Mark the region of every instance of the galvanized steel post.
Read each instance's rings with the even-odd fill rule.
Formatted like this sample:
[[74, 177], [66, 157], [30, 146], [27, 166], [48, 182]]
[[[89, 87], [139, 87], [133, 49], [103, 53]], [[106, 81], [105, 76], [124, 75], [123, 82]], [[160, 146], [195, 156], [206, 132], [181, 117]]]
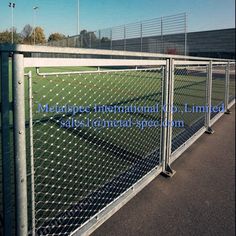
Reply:
[[111, 27], [110, 34], [110, 49], [111, 51], [113, 47], [112, 43], [114, 42], [112, 42], [113, 38], [112, 33], [112, 29]]
[[206, 91], [206, 106], [208, 107], [208, 111], [206, 112], [205, 121], [206, 133], [211, 134], [215, 133], [214, 132], [211, 127], [210, 121], [211, 119], [211, 109], [212, 101], [211, 103], [212, 97], [212, 61], [210, 61], [208, 67], [208, 71]]
[[[169, 82], [169, 103], [168, 110], [169, 108], [168, 115], [168, 122], [171, 123], [172, 123], [173, 119], [173, 114], [172, 109], [174, 105], [174, 69], [175, 71], [174, 63], [174, 59], [170, 59], [170, 65]], [[168, 124], [168, 143], [168, 148], [167, 150], [168, 156], [169, 158], [171, 154], [172, 140], [172, 125], [170, 125]]]
[[161, 28], [161, 46], [162, 44], [161, 48], [162, 46], [161, 52], [164, 53], [165, 51], [164, 47], [164, 43], [163, 30], [163, 19], [161, 16], [160, 20]]
[[124, 50], [125, 52], [127, 48], [126, 47], [126, 26], [124, 26]]
[[97, 31], [99, 32], [99, 47], [101, 50], [101, 30]]
[[224, 102], [225, 110], [225, 114], [230, 114], [230, 111], [228, 106], [229, 102], [229, 88], [230, 72], [230, 62], [228, 62], [227, 66], [226, 64], [225, 79], [225, 97]]
[[15, 169], [15, 173], [16, 195], [16, 232], [18, 236], [23, 236], [27, 235], [28, 228], [27, 223], [27, 187], [26, 164], [26, 153], [25, 130], [25, 107], [24, 84], [24, 58], [23, 54], [14, 53], [13, 56], [13, 69], [12, 67], [13, 75], [13, 102], [14, 106], [13, 110], [14, 118], [14, 147]]
[[143, 25], [141, 22], [140, 27], [140, 45], [141, 43], [140, 48], [141, 53], [143, 50]]
[[[162, 95], [163, 96], [162, 107], [164, 107], [164, 105], [168, 103], [168, 98], [169, 80], [169, 59], [166, 60], [165, 72], [163, 78]], [[161, 150], [162, 168], [163, 173], [165, 172], [166, 166], [166, 154], [167, 134], [167, 130], [165, 127], [161, 127], [161, 146], [160, 144]], [[161, 116], [162, 124], [163, 122], [168, 120], [167, 112], [164, 112], [162, 109]]]
[[185, 37], [184, 42], [184, 55], [187, 56], [187, 13], [185, 13], [185, 17], [184, 30], [184, 39]]
[[164, 115], [166, 123], [166, 127], [163, 127], [164, 131], [163, 143], [163, 153], [164, 157], [163, 164], [163, 171], [162, 173], [166, 176], [171, 177], [176, 173], [170, 166], [170, 160], [172, 144], [172, 126], [168, 123], [172, 123], [173, 117], [172, 109], [173, 105], [174, 93], [174, 59], [171, 58], [167, 60], [167, 71], [165, 79], [165, 88], [166, 86], [165, 93], [165, 102], [164, 104], [167, 108]]
[[89, 48], [92, 48], [92, 33], [94, 32], [89, 32]]

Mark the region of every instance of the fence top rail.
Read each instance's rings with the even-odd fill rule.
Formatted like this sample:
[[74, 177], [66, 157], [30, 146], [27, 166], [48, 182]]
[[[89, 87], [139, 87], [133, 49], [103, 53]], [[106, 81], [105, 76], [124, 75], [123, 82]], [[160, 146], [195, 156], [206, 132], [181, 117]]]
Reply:
[[[24, 67], [60, 67], [79, 66], [77, 67], [86, 66], [99, 67], [103, 67], [126, 66], [133, 67], [144, 66], [165, 66], [166, 64], [166, 60], [144, 60], [122, 59], [90, 59], [84, 58], [86, 59], [72, 58], [33, 58], [25, 57], [24, 60]], [[175, 65], [184, 66], [194, 66], [209, 65], [209, 61], [189, 61], [178, 60], [173, 62]], [[226, 65], [229, 63], [227, 62], [212, 62], [212, 65]]]
[[135, 66], [133, 67], [140, 66], [161, 66], [166, 65], [166, 60], [137, 60], [115, 59], [86, 59], [57, 58], [26, 58], [28, 57], [24, 58], [24, 67], [54, 67], [85, 66], [99, 67], [106, 66]]
[[[209, 63], [209, 61], [194, 61], [182, 60], [178, 60], [173, 62], [175, 63], [173, 64], [182, 66], [186, 65], [187, 66], [194, 65], [208, 65]], [[211, 63], [214, 65], [226, 65], [229, 63], [226, 61], [215, 61]]]
[[191, 60], [202, 60], [207, 61], [205, 60], [216, 61], [228, 61], [234, 62], [234, 60], [217, 58], [198, 57], [188, 56], [177, 55], [165, 54], [156, 53], [138, 52], [124, 51], [112, 50], [90, 49], [79, 48], [63, 47], [42, 46], [15, 44], [0, 44], [0, 52], [26, 53], [53, 53], [57, 54], [86, 55], [92, 55], [115, 56], [124, 56], [129, 57], [152, 58], [167, 59], [186, 60], [186, 59]]

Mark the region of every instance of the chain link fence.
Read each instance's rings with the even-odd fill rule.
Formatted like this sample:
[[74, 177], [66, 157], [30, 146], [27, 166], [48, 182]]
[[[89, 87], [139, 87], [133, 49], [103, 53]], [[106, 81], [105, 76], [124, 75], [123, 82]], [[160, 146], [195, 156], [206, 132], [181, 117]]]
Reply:
[[230, 103], [233, 99], [234, 101], [235, 95], [235, 88], [236, 90], [235, 85], [235, 65], [230, 65], [230, 69], [229, 80], [229, 96], [228, 100]]
[[[137, 120], [142, 118], [161, 119], [161, 114], [157, 113], [150, 115], [141, 114], [104, 112], [78, 113], [74, 115], [70, 113], [57, 113], [42, 115], [38, 113], [38, 105], [43, 104], [50, 106], [57, 104], [79, 104], [85, 107], [104, 106], [117, 106], [117, 110], [122, 106], [150, 106], [162, 101], [162, 71], [157, 69], [146, 69], [133, 71], [113, 72], [112, 70], [108, 72], [86, 73], [70, 76], [46, 77], [33, 77], [33, 87], [34, 106], [33, 114], [34, 154], [35, 215], [36, 228], [40, 232], [48, 232], [48, 234], [55, 234], [66, 235], [75, 229], [129, 188], [152, 168], [160, 163], [159, 155], [151, 155], [160, 149], [160, 130], [156, 129], [141, 130], [135, 127], [119, 129], [109, 125], [114, 120], [128, 122], [132, 119]], [[93, 123], [99, 127], [89, 127], [88, 120]], [[77, 127], [73, 127], [75, 120], [81, 122]], [[60, 228], [55, 227], [56, 222], [60, 220]], [[87, 204], [87, 207], [79, 207]], [[95, 194], [100, 197], [94, 198]]]
[[[225, 81], [226, 67], [218, 66], [213, 66], [212, 70], [212, 105], [215, 106], [219, 105], [224, 103], [225, 95]], [[212, 112], [211, 117], [212, 118], [219, 112]]]
[[197, 105], [206, 105], [206, 96], [207, 74], [207, 66], [190, 67], [176, 66], [174, 73], [175, 80], [174, 91], [174, 101], [173, 103], [180, 112], [175, 112], [173, 116], [175, 120], [176, 119], [183, 120], [185, 125], [184, 129], [173, 128], [172, 133], [172, 152], [176, 150], [195, 134], [198, 130], [204, 126], [205, 118], [205, 112], [192, 112], [192, 106]]
[[[82, 50], [32, 46], [21, 46], [15, 49], [2, 46], [1, 51], [1, 95], [1, 132], [3, 156], [1, 177], [3, 177], [3, 203], [10, 195], [12, 200], [6, 206], [4, 202], [1, 215], [4, 228], [4, 235], [15, 235], [16, 231], [20, 235], [88, 235], [113, 214], [160, 173], [170, 176], [175, 172], [170, 167], [172, 162], [205, 132], [212, 133], [211, 125], [234, 104], [234, 90], [235, 82], [233, 62], [218, 59], [162, 55], [147, 53], [100, 51], [84, 49], [83, 53], [87, 58], [76, 58], [70, 54], [80, 54]], [[68, 58], [31, 58], [23, 55], [23, 53], [39, 53], [68, 54]], [[216, 112], [205, 109], [207, 107], [224, 105], [224, 110]], [[13, 54], [12, 76], [8, 72], [10, 67], [9, 52]], [[15, 134], [10, 146], [9, 130]], [[14, 172], [15, 182], [8, 185]], [[13, 97], [12, 109], [9, 105], [12, 93]], [[15, 160], [14, 168], [7, 160]], [[16, 220], [12, 215], [16, 209]], [[12, 84], [13, 91], [9, 86], [8, 81]], [[10, 116], [14, 113], [14, 123]], [[197, 113], [194, 109], [200, 109]]]

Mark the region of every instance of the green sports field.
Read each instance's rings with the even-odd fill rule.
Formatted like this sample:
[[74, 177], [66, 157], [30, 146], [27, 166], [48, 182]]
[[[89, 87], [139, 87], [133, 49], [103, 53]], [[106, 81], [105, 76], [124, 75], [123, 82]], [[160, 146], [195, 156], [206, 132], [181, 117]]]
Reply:
[[[93, 107], [94, 105], [147, 106], [161, 105], [163, 97], [163, 74], [161, 70], [129, 71], [93, 73], [70, 75], [47, 76], [43, 77], [36, 74], [35, 69], [26, 68], [25, 73], [32, 69], [33, 101], [33, 131], [35, 198], [36, 227], [66, 210], [72, 205], [77, 203], [102, 186], [111, 181], [117, 176], [127, 171], [138, 160], [147, 158], [149, 154], [160, 148], [160, 142], [161, 128], [149, 128], [141, 129], [136, 127], [128, 128], [102, 128], [84, 127], [76, 128], [60, 127], [60, 121], [75, 119], [80, 120], [93, 119], [108, 120], [127, 120], [131, 118], [135, 120], [161, 120], [161, 112], [140, 114], [140, 113], [91, 113], [87, 114], [81, 113], [72, 117], [70, 114], [38, 113], [38, 104], [60, 105], [62, 106], [67, 104]], [[206, 73], [176, 69], [175, 76], [174, 104], [181, 109], [185, 103], [192, 105], [205, 105]], [[174, 113], [173, 120], [184, 120], [185, 128], [173, 128], [173, 139], [205, 115], [200, 113]], [[29, 190], [29, 197], [31, 200], [31, 169], [29, 133], [29, 118], [28, 85], [26, 76], [25, 87], [27, 146], [27, 166]], [[224, 81], [223, 77], [213, 75], [212, 104], [216, 105], [224, 101]], [[81, 70], [85, 71], [97, 69], [95, 68], [82, 68], [68, 67], [66, 68], [43, 68], [40, 72], [60, 72]], [[231, 79], [230, 94], [234, 94], [235, 85]]]

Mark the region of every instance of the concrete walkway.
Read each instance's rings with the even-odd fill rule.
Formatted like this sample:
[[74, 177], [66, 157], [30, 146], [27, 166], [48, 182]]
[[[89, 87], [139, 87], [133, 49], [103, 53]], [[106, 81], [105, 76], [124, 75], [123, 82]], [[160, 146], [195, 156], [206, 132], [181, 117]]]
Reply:
[[155, 235], [176, 236], [235, 236], [235, 225], [234, 221], [235, 217], [235, 141], [235, 111], [233, 106], [231, 115], [224, 115], [213, 127], [216, 132], [212, 135], [205, 134], [182, 155], [172, 166], [177, 172], [175, 176], [170, 180], [160, 176], [153, 181], [128, 203], [99, 228], [91, 236], [151, 236]]

